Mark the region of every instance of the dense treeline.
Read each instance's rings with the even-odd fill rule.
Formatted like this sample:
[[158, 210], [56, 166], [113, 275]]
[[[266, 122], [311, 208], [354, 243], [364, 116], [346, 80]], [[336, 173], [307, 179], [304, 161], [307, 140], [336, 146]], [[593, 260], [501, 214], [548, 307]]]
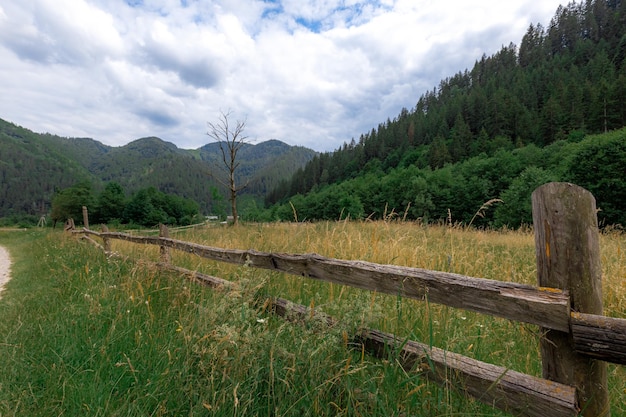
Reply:
[[623, 210], [623, 204], [626, 199], [626, 183], [622, 180], [626, 169], [626, 128], [610, 133], [590, 136], [579, 142], [575, 140], [559, 141], [542, 148], [532, 144], [512, 150], [501, 149], [490, 156], [484, 154], [434, 170], [429, 167], [421, 168], [412, 163], [401, 164], [395, 168], [384, 171], [381, 164], [371, 164], [366, 172], [352, 179], [318, 188], [305, 195], [298, 194], [289, 198], [287, 202], [274, 205], [264, 213], [265, 219], [296, 220], [355, 218], [399, 218], [470, 223], [478, 226], [511, 227], [532, 223], [530, 196], [533, 190], [542, 184], [553, 181], [566, 181], [578, 184], [588, 189], [596, 196], [601, 224], [626, 224], [626, 214]]
[[71, 218], [78, 222], [82, 221], [82, 206], [88, 207], [90, 222], [108, 224], [115, 223], [131, 224], [151, 227], [160, 223], [172, 225], [188, 225], [202, 220], [199, 211], [199, 206], [195, 201], [159, 191], [153, 187], [143, 188], [128, 198], [123, 187], [115, 182], [109, 182], [100, 193], [94, 193], [90, 182], [81, 182], [71, 187], [58, 191], [52, 201], [51, 218], [55, 226], [58, 221], [63, 222], [67, 219]]
[[[441, 219], [448, 217], [447, 208], [459, 214], [457, 219], [469, 222], [483, 202], [500, 197], [527, 167], [524, 180], [565, 178], [563, 167], [547, 166], [528, 157], [521, 165], [510, 159], [526, 153], [535, 157], [548, 158], [567, 143], [577, 142], [587, 135], [611, 131], [626, 125], [626, 2], [618, 0], [589, 0], [560, 7], [546, 29], [540, 24], [530, 25], [518, 48], [512, 43], [490, 57], [483, 55], [470, 71], [466, 70], [442, 81], [437, 88], [422, 95], [412, 110], [403, 109], [394, 120], [389, 120], [333, 152], [318, 155], [288, 181], [282, 183], [265, 198], [268, 206], [278, 204], [273, 210], [292, 209], [288, 202], [310, 200], [345, 191], [351, 198], [340, 205], [339, 212], [360, 214], [354, 198], [358, 197], [363, 205], [363, 215], [379, 218], [385, 214], [385, 206], [403, 210], [411, 203], [408, 216]], [[453, 205], [451, 196], [477, 187], [466, 187], [467, 180], [479, 183], [476, 199], [471, 195]], [[329, 205], [321, 204], [322, 211], [307, 214], [310, 219], [340, 216]], [[361, 182], [369, 188], [361, 194], [354, 184]], [[622, 164], [621, 171], [611, 171], [612, 178], [625, 172]], [[426, 188], [431, 190], [432, 201], [421, 191]], [[406, 188], [410, 196], [399, 198]], [[302, 197], [311, 191], [319, 196]], [[457, 174], [466, 171], [462, 178]]]

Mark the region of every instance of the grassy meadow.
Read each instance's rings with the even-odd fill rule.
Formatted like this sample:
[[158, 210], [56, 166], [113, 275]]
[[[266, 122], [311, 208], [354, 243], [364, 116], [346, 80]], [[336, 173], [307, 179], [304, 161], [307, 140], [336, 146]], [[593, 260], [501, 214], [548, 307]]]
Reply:
[[[0, 416], [302, 416], [313, 415], [378, 416], [504, 416], [504, 413], [458, 394], [456, 389], [430, 384], [419, 375], [403, 371], [391, 353], [386, 360], [373, 359], [351, 342], [348, 335], [365, 325], [526, 373], [540, 376], [539, 335], [537, 327], [449, 308], [247, 267], [209, 261], [172, 251], [173, 264], [240, 283], [236, 291], [208, 289], [173, 273], [159, 271], [148, 261], [160, 258], [158, 248], [112, 240], [112, 248], [123, 257], [109, 259], [96, 247], [59, 231], [33, 229], [25, 231], [0, 231], [0, 243], [9, 249], [13, 260], [12, 277], [0, 298]], [[316, 253], [332, 258], [352, 259], [446, 271], [479, 277], [532, 284], [536, 282], [534, 243], [531, 231], [486, 231], [412, 223], [412, 222], [332, 222], [289, 224], [244, 224], [237, 227], [214, 226], [169, 233], [171, 237], [217, 247], [291, 253]], [[626, 318], [626, 234], [606, 231], [601, 238], [605, 309], [607, 316]], [[269, 295], [280, 296], [334, 316], [341, 321], [330, 329], [314, 316], [300, 326], [268, 314], [257, 301]], [[626, 367], [609, 365], [609, 384], [613, 416], [626, 415]]]

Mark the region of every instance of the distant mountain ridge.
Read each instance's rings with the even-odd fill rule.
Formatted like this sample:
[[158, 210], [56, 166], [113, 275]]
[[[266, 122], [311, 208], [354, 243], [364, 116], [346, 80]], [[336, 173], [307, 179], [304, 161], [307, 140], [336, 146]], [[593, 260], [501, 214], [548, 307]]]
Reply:
[[[210, 213], [214, 207], [212, 187], [221, 188], [217, 179], [221, 171], [221, 155], [218, 143], [210, 143], [198, 149], [192, 150], [180, 149], [174, 144], [155, 137], [140, 138], [120, 147], [112, 147], [90, 138], [65, 138], [49, 134], [38, 134], [0, 118], [0, 217], [16, 214], [40, 214], [48, 211], [55, 190], [66, 188], [82, 181], [89, 181], [97, 191], [107, 182], [113, 181], [120, 183], [127, 193], [131, 193], [152, 186], [163, 192], [174, 194], [197, 201], [203, 212]], [[242, 167], [237, 173], [239, 182], [250, 184], [243, 193], [261, 200], [269, 190], [281, 181], [288, 180], [295, 171], [303, 166], [316, 155], [315, 151], [303, 147], [293, 146], [274, 139], [256, 144], [246, 144], [238, 155]]]

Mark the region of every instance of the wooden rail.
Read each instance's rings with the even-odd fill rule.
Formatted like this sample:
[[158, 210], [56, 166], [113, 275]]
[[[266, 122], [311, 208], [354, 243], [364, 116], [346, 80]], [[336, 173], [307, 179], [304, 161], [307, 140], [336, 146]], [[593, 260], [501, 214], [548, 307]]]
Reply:
[[[541, 187], [533, 195], [535, 229], [542, 228], [536, 236], [539, 281], [556, 283], [538, 287], [415, 268], [333, 259], [314, 254], [265, 253], [252, 250], [222, 249], [169, 238], [164, 228], [158, 236], [135, 236], [105, 231], [101, 233], [86, 229], [75, 232], [98, 236], [104, 240], [103, 248], [110, 248], [110, 238], [160, 246], [162, 266], [193, 277], [210, 286], [234, 285], [225, 280], [169, 265], [169, 249], [179, 250], [208, 259], [266, 269], [382, 293], [422, 300], [517, 321], [538, 325], [546, 331], [548, 341], [542, 341], [542, 361], [544, 368], [544, 380], [411, 341], [398, 342], [395, 336], [369, 329], [358, 336], [363, 345], [378, 353], [388, 348], [401, 349], [402, 364], [407, 370], [416, 367], [438, 383], [458, 382], [467, 394], [519, 416], [576, 416], [579, 412], [586, 417], [610, 417], [604, 362], [626, 365], [626, 320], [602, 316], [598, 282], [597, 223], [572, 224], [571, 216], [582, 211], [595, 218], [595, 201], [589, 192], [570, 184], [552, 183]], [[308, 308], [274, 300], [272, 304], [277, 311], [302, 314]], [[584, 298], [587, 294], [595, 300], [590, 308]], [[581, 280], [588, 280], [587, 289], [580, 291]], [[585, 253], [586, 261], [580, 262], [580, 251]], [[579, 271], [571, 269], [574, 264], [582, 264]], [[572, 281], [560, 282], [564, 276], [570, 276]], [[568, 256], [576, 257], [577, 261], [566, 260]], [[558, 195], [558, 200], [550, 201], [552, 195]]]
[[[407, 372], [420, 372], [432, 381], [441, 385], [460, 387], [463, 392], [481, 401], [517, 416], [537, 416], [570, 417], [578, 414], [575, 388], [567, 385], [528, 375], [414, 341], [400, 339], [393, 335], [373, 329], [364, 329], [358, 334], [353, 336], [353, 341], [364, 347], [370, 353], [380, 358], [387, 358], [391, 353]], [[338, 320], [323, 313], [318, 312], [304, 305], [296, 304], [281, 298], [266, 299], [263, 307], [289, 320], [296, 321], [305, 320], [314, 317], [332, 327]], [[232, 287], [236, 285], [232, 282], [168, 264], [158, 263], [161, 267], [189, 276], [208, 286], [215, 287]]]
[[465, 276], [457, 274], [359, 261], [350, 261], [328, 258], [315, 254], [299, 254], [269, 253], [252, 250], [222, 249], [158, 236], [137, 236], [115, 232], [100, 232], [84, 229], [75, 232], [97, 236], [105, 240], [114, 239], [169, 248], [196, 255], [206, 259], [261, 268], [387, 294], [422, 300], [427, 298], [429, 302], [532, 324], [569, 333], [571, 328], [577, 350], [604, 361], [626, 365], [626, 320], [571, 312], [567, 293], [555, 288], [540, 288], [527, 285]]
[[387, 294], [422, 300], [426, 299], [430, 302], [543, 326], [547, 328], [564, 331], [569, 331], [569, 297], [559, 289], [543, 289], [521, 284], [469, 277], [457, 274], [359, 261], [348, 261], [328, 258], [315, 254], [301, 254], [269, 253], [250, 250], [223, 249], [162, 237], [145, 237], [109, 232], [100, 233], [87, 230], [81, 232], [109, 239], [118, 239], [141, 244], [148, 244], [171, 248], [212, 260], [261, 268]]
[[394, 335], [373, 330], [364, 330], [362, 334], [362, 343], [370, 350], [379, 351], [386, 349], [390, 346], [400, 349], [399, 360], [405, 370], [417, 369], [428, 377], [428, 379], [441, 385], [459, 387], [461, 391], [483, 402], [515, 415], [528, 416], [573, 416], [578, 414], [575, 388], [555, 382], [531, 376], [502, 367], [483, 362], [455, 353], [446, 351], [417, 342], [400, 340]]

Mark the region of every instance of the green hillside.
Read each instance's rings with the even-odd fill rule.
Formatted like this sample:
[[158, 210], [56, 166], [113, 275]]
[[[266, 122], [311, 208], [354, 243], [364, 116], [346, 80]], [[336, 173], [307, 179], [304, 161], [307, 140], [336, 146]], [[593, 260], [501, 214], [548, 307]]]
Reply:
[[[270, 210], [269, 217], [293, 219], [293, 206], [301, 211], [299, 218], [318, 219], [334, 219], [347, 215], [380, 219], [391, 211], [411, 219], [446, 220], [516, 225], [528, 218], [475, 219], [475, 215], [484, 202], [498, 198], [502, 199], [511, 187], [518, 189], [525, 182], [540, 183], [552, 179], [575, 180], [605, 196], [620, 197], [609, 189], [619, 188], [626, 169], [623, 153], [624, 131], [589, 140], [598, 143], [596, 151], [605, 156], [611, 168], [601, 170], [608, 178], [594, 180], [567, 163], [568, 158], [581, 158], [589, 153], [574, 146], [588, 136], [620, 130], [626, 123], [626, 2], [595, 0], [559, 7], [549, 25], [531, 24], [518, 47], [512, 43], [490, 57], [482, 55], [471, 70], [465, 70], [441, 81], [437, 88], [423, 93], [412, 110], [402, 109], [396, 118], [388, 120], [332, 152], [321, 154], [314, 158], [290, 180], [282, 183], [268, 194], [266, 202]], [[625, 216], [606, 210], [598, 213], [603, 222], [626, 224]], [[618, 207], [626, 200], [601, 198], [600, 205]], [[524, 171], [534, 167], [543, 171]]]
[[69, 186], [76, 182], [93, 179], [86, 167], [66, 152], [66, 148], [57, 145], [61, 139], [50, 135], [39, 135], [0, 119], [0, 217], [9, 215], [26, 213], [33, 214], [44, 212], [49, 208], [51, 199], [55, 191]]
[[[49, 213], [51, 201], [56, 191], [84, 182], [90, 183], [95, 191], [101, 191], [107, 182], [118, 182], [129, 195], [151, 186], [162, 192], [194, 200], [199, 204], [202, 212], [208, 214], [215, 210], [215, 198], [223, 194], [217, 178], [222, 170], [215, 155], [219, 149], [215, 143], [196, 150], [181, 150], [175, 145], [155, 137], [142, 138], [120, 147], [110, 147], [90, 138], [67, 138], [46, 134], [39, 134], [0, 119], [0, 217], [15, 215], [38, 215]], [[273, 140], [255, 145], [247, 145], [245, 151], [240, 154], [242, 168], [239, 180], [251, 184], [243, 193], [254, 199], [262, 200], [268, 188], [289, 177], [315, 155], [314, 151], [300, 147], [293, 147], [278, 141]]]
[[[262, 142], [256, 145], [245, 143], [238, 153], [240, 164], [236, 172], [237, 182], [243, 184], [247, 182], [248, 186], [245, 190], [248, 194], [263, 197], [282, 181], [288, 180], [297, 170], [302, 167], [317, 154], [307, 148], [299, 146], [291, 146], [275, 139]], [[213, 174], [217, 176], [225, 174], [224, 166], [219, 143], [213, 142], [199, 148], [198, 155], [200, 159], [209, 163], [214, 169]]]

